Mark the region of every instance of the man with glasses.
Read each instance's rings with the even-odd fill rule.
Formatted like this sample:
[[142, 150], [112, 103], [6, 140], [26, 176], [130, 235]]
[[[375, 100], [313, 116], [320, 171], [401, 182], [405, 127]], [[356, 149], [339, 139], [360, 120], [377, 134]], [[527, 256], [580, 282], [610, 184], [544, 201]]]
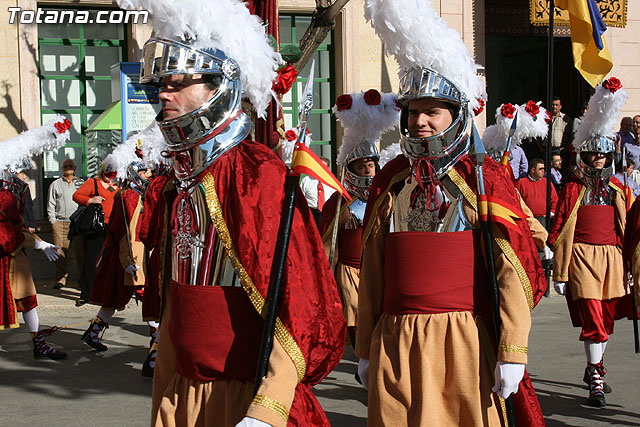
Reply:
[[[62, 162], [63, 176], [53, 181], [49, 189], [47, 210], [48, 214], [48, 218], [52, 226], [52, 231], [54, 244], [60, 248], [58, 251], [60, 256], [55, 263], [56, 277], [56, 283], [53, 289], [59, 289], [66, 285], [68, 276], [67, 265], [67, 255], [71, 242], [68, 238], [70, 223], [69, 217], [75, 212], [78, 206], [73, 200], [73, 193], [84, 183], [81, 179], [75, 176], [76, 165], [72, 159], [67, 159]], [[74, 250], [79, 271], [78, 276], [78, 281], [82, 280], [83, 275], [81, 274], [83, 255], [82, 239], [75, 238], [73, 241]]]
[[[516, 186], [524, 201], [531, 210], [536, 218], [544, 225], [546, 213], [546, 196], [547, 182], [545, 176], [545, 165], [542, 159], [536, 158], [531, 161], [528, 175], [517, 182]], [[551, 213], [553, 216], [558, 198], [555, 188], [551, 186]]]

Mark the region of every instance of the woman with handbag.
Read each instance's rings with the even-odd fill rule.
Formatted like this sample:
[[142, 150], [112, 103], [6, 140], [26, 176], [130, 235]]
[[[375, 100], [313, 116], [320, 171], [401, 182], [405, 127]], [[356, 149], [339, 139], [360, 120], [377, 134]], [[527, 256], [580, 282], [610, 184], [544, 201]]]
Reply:
[[84, 262], [84, 279], [81, 286], [81, 295], [75, 306], [81, 306], [88, 302], [91, 292], [97, 268], [96, 263], [106, 236], [106, 227], [108, 225], [114, 201], [114, 197], [119, 188], [116, 182], [116, 171], [103, 163], [101, 170], [97, 177], [88, 180], [73, 194], [73, 200], [80, 205], [88, 206], [95, 205], [101, 205], [104, 217], [104, 226], [95, 221], [94, 222], [92, 231], [83, 235], [85, 253]]

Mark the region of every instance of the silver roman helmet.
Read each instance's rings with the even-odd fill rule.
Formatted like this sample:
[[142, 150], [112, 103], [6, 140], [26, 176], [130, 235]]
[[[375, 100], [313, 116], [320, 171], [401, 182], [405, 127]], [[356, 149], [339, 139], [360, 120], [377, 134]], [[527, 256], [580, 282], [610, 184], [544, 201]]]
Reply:
[[150, 184], [150, 181], [142, 177], [140, 173], [149, 169], [146, 165], [139, 161], [137, 161], [130, 164], [127, 169], [127, 179], [129, 183], [129, 187], [136, 192], [141, 196], [144, 196], [147, 189]]
[[383, 133], [393, 129], [397, 126], [399, 117], [399, 109], [396, 95], [392, 93], [381, 93], [374, 89], [363, 92], [339, 95], [332, 110], [343, 127], [344, 132], [337, 159], [337, 164], [344, 169], [344, 184], [349, 193], [365, 201], [367, 200], [373, 176], [359, 176], [353, 168], [357, 161], [363, 159], [372, 159], [376, 165], [376, 173], [379, 169], [379, 154], [377, 146]]
[[[398, 101], [402, 109], [400, 122], [401, 144], [404, 155], [413, 163], [420, 158], [430, 162], [439, 178], [443, 175], [470, 149], [467, 135], [473, 113], [479, 114], [486, 98], [483, 81], [476, 75], [477, 66], [471, 54], [462, 40], [459, 33], [448, 26], [429, 2], [417, 2], [413, 0], [365, 0], [365, 16], [383, 42], [387, 55], [393, 55], [400, 68]], [[425, 98], [435, 99], [444, 102], [451, 112], [453, 121], [450, 126], [439, 134], [428, 137], [411, 137], [408, 127], [409, 105], [411, 101]]]
[[[589, 108], [584, 114], [580, 123], [576, 129], [573, 144], [577, 154], [576, 160], [577, 168], [576, 173], [588, 182], [600, 179], [608, 181], [614, 172], [614, 154], [616, 149], [615, 130], [619, 114], [627, 98], [627, 94], [618, 78], [612, 77], [597, 86], [595, 92], [589, 100]], [[586, 162], [588, 154], [605, 154], [606, 162], [603, 169], [594, 168]]]
[[258, 16], [252, 15], [241, 0], [183, 0], [178, 8], [172, 0], [117, 0], [121, 8], [148, 10], [151, 15], [154, 29], [154, 37], [145, 43], [142, 54], [141, 82], [161, 84], [164, 79], [177, 75], [186, 75], [199, 82], [206, 83], [210, 90], [215, 91], [210, 98], [193, 110], [175, 118], [159, 121], [159, 127], [167, 143], [167, 155], [172, 157], [177, 179], [188, 179], [197, 175], [216, 160], [220, 155], [246, 138], [251, 131], [251, 120], [242, 110], [242, 99], [243, 95], [250, 101], [258, 117], [263, 118], [272, 96], [271, 89], [281, 57], [269, 44], [263, 25]]
[[369, 188], [373, 180], [374, 176], [361, 176], [354, 172], [352, 168], [356, 160], [369, 159], [375, 162], [376, 166], [376, 173], [379, 169], [379, 154], [374, 142], [364, 142], [360, 144], [347, 156], [346, 163], [344, 183], [345, 188], [352, 194], [365, 201], [368, 199], [369, 192]]
[[[467, 131], [470, 121], [469, 102], [465, 95], [457, 89], [455, 85], [438, 72], [424, 68], [407, 70], [401, 78], [398, 101], [402, 108], [400, 121], [401, 145], [404, 154], [411, 160], [422, 158], [429, 160], [434, 167], [439, 178], [469, 150], [469, 138], [467, 138]], [[453, 120], [450, 126], [440, 134], [428, 137], [412, 137], [409, 132], [408, 125], [409, 105], [412, 100], [431, 98], [444, 102], [449, 108], [452, 114]]]

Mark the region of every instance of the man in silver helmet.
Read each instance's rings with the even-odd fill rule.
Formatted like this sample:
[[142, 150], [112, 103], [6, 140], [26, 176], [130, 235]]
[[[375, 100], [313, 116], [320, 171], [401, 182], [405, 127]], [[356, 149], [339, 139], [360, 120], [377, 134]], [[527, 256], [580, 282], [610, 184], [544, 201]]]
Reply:
[[555, 253], [553, 276], [555, 292], [566, 296], [573, 325], [582, 329], [578, 340], [583, 341], [587, 361], [583, 381], [589, 385], [588, 405], [598, 407], [606, 406], [605, 393], [611, 392], [611, 387], [604, 381], [605, 369], [603, 359], [608, 340], [614, 329], [614, 321], [630, 314], [631, 301], [626, 288], [626, 275], [622, 255], [619, 250], [625, 232], [626, 214], [634, 199], [630, 190], [613, 175], [616, 140], [612, 128], [596, 127], [600, 124], [608, 122], [607, 117], [616, 118], [626, 96], [623, 90], [614, 89], [613, 81], [618, 79], [612, 78], [598, 86], [589, 103], [590, 107], [577, 129], [574, 145], [577, 152], [577, 168], [560, 193], [553, 225], [549, 237], [549, 243]]
[[[343, 196], [336, 192], [328, 201], [322, 214], [320, 229], [327, 257], [331, 256], [332, 244], [336, 244], [332, 266], [341, 295], [343, 307], [343, 313], [347, 323], [347, 331], [351, 343], [355, 348], [361, 245], [364, 215], [370, 186], [374, 176], [379, 169], [378, 163], [379, 155], [375, 144], [371, 142], [364, 142], [358, 146], [347, 156], [345, 173], [344, 186], [352, 197], [352, 201], [343, 204], [338, 215], [338, 223], [334, 225], [338, 201]], [[333, 240], [334, 227], [338, 227], [337, 242]]]
[[[241, 106], [243, 90], [260, 116], [268, 105], [278, 57], [269, 46], [262, 26], [241, 1], [192, 1], [176, 17], [156, 16], [176, 9], [170, 1], [139, 2], [151, 11], [157, 37], [144, 44], [141, 82], [160, 84], [163, 109], [158, 124], [167, 144], [166, 154], [174, 166], [157, 200], [151, 203], [155, 217], [150, 220], [160, 225], [145, 238], [165, 255], [159, 284], [162, 309], [152, 400], [152, 425], [198, 425], [243, 426], [330, 425], [310, 389], [338, 363], [343, 351], [345, 329], [335, 283], [323, 254], [321, 241], [303, 197], [299, 193], [294, 214], [273, 349], [269, 358], [269, 369], [254, 397], [252, 393], [263, 326], [262, 314], [265, 303], [283, 204], [286, 170], [284, 163], [263, 144], [249, 140], [251, 121]], [[164, 20], [178, 26], [183, 18], [186, 32], [197, 28], [198, 34], [168, 34], [165, 27], [155, 24]], [[260, 74], [260, 67], [269, 69]]]
[[[401, 66], [398, 102], [401, 108], [400, 143], [404, 155], [389, 161], [373, 180], [365, 214], [359, 290], [356, 353], [359, 357], [359, 374], [368, 392], [368, 426], [404, 425], [420, 426], [435, 422], [439, 425], [499, 426], [503, 424], [500, 398], [506, 398], [523, 386], [532, 400], [516, 406], [522, 416], [542, 423], [542, 414], [526, 376], [521, 385], [527, 360], [530, 310], [543, 294], [544, 275], [526, 220], [516, 217], [509, 225], [493, 224], [501, 243], [493, 245], [498, 289], [500, 296], [500, 342], [495, 342], [490, 283], [479, 219], [475, 164], [468, 154], [472, 121], [471, 104], [482, 91], [471, 56], [459, 37], [429, 5], [399, 0], [390, 1], [366, 0], [365, 8], [375, 29]], [[518, 212], [520, 204], [513, 185], [498, 163], [485, 156], [483, 167], [486, 196]], [[427, 30], [436, 28], [438, 35], [406, 32], [404, 21], [393, 20], [387, 9], [401, 10]], [[451, 57], [466, 58], [463, 65], [446, 61]]]

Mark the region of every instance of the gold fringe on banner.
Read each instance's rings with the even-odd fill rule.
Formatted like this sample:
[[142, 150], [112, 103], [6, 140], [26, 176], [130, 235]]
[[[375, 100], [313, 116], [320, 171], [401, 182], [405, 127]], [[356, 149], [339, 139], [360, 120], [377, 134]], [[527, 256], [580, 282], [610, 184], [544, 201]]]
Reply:
[[[628, 0], [596, 0], [605, 24], [609, 27], [618, 27], [622, 28], [626, 27], [627, 21], [627, 4]], [[549, 23], [549, 0], [529, 0], [530, 4], [530, 21], [533, 26], [547, 26]], [[569, 15], [567, 11], [555, 7], [554, 25], [559, 26], [569, 26]]]

